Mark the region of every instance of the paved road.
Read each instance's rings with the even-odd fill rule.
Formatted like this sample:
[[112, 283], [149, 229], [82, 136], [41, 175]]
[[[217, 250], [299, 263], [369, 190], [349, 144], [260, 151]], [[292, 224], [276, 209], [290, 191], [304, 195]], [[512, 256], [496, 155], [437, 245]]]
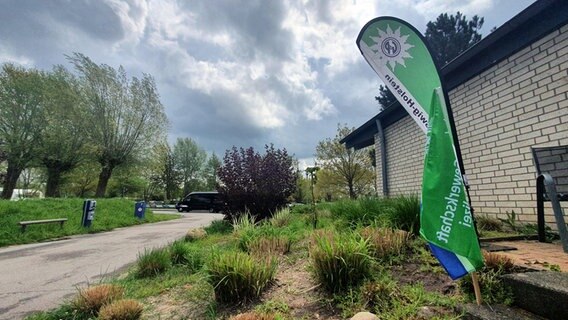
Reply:
[[138, 253], [146, 248], [162, 246], [183, 236], [188, 229], [209, 224], [213, 220], [222, 218], [221, 214], [197, 213], [185, 213], [181, 219], [118, 229], [109, 232], [87, 235], [74, 236], [68, 239], [58, 241], [0, 248], [0, 319], [20, 319], [34, 311], [50, 309], [56, 307], [64, 300], [76, 294], [78, 288], [90, 283], [97, 283], [103, 279], [126, 269], [128, 265], [135, 261]]

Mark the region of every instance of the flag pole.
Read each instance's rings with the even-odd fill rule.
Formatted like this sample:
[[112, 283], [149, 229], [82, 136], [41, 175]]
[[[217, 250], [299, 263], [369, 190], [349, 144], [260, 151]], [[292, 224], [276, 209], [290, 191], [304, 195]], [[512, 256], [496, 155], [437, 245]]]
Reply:
[[476, 271], [475, 271], [471, 273], [472, 281], [474, 289], [475, 296], [477, 305], [480, 306], [482, 303], [482, 298], [480, 288], [478, 275]]

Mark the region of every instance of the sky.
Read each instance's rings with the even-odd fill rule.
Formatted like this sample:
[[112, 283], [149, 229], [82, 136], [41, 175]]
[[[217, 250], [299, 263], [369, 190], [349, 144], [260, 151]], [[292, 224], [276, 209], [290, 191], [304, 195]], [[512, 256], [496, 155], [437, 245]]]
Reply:
[[99, 64], [104, 63], [116, 68], [122, 64], [129, 76], [141, 76], [143, 72], [154, 76], [169, 122], [168, 139], [172, 144], [177, 138], [190, 137], [206, 150], [221, 156], [232, 146], [262, 148], [271, 142], [278, 148], [285, 148], [298, 159], [303, 167], [313, 164], [317, 142], [335, 136], [338, 124], [356, 128], [379, 112], [375, 97], [381, 82], [364, 60], [355, 43], [359, 30], [370, 20], [379, 16], [393, 16], [406, 20], [423, 33], [428, 21], [435, 20], [440, 13], [462, 12], [468, 17], [475, 15], [486, 18], [481, 34], [485, 37], [493, 27], [499, 27], [535, 1], [529, 0], [382, 0], [371, 1], [351, 0], [190, 0], [48, 0], [0, 0], [0, 63], [8, 62], [48, 70], [58, 63], [72, 69], [65, 56], [77, 52], [83, 53]]

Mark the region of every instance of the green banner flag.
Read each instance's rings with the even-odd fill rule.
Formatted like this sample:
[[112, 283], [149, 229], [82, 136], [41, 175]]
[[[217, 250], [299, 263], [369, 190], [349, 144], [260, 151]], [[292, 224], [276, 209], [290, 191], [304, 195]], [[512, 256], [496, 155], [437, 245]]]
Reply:
[[402, 20], [391, 17], [380, 17], [372, 20], [363, 27], [357, 39], [357, 44], [363, 56], [424, 133], [427, 133], [428, 140], [424, 165], [421, 216], [421, 234], [430, 244], [432, 251], [454, 280], [483, 266], [483, 262], [467, 196], [463, 181], [444, 96], [443, 86], [439, 74], [438, 69], [422, 36], [415, 28]]
[[442, 90], [439, 88], [433, 91], [430, 107], [430, 124], [427, 136], [427, 142], [423, 176], [421, 216], [421, 235], [438, 248], [433, 248], [433, 252], [442, 263], [452, 278], [458, 278], [483, 266], [483, 261], [472, 216], [455, 150]]
[[422, 130], [426, 133], [428, 125], [429, 112], [428, 108], [430, 103], [432, 93], [434, 89], [442, 86], [435, 63], [419, 32], [410, 25], [399, 19], [390, 17], [381, 17], [372, 20], [364, 26], [357, 39], [357, 44], [363, 56], [377, 74]]

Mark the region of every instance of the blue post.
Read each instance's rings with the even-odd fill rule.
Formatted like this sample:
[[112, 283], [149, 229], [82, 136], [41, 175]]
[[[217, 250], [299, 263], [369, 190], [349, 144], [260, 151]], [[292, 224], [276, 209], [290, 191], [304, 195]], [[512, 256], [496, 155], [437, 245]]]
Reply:
[[96, 202], [97, 201], [88, 199], [84, 201], [83, 207], [82, 226], [85, 227], [90, 227], [94, 218], [96, 206]]
[[144, 201], [140, 201], [135, 203], [135, 210], [134, 214], [139, 220], [144, 219], [145, 215], [146, 205]]

